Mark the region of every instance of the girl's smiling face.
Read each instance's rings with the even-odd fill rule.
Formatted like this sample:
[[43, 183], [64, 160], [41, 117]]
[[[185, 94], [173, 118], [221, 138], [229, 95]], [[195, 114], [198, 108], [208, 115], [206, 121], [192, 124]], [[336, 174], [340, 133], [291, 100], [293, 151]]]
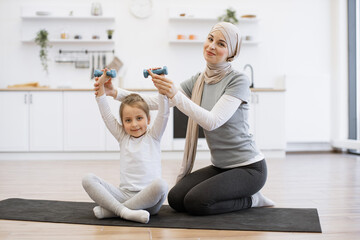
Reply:
[[207, 39], [204, 44], [203, 53], [205, 59], [208, 63], [215, 64], [223, 62], [225, 62], [228, 57], [228, 48], [227, 44], [223, 35], [220, 31], [213, 31], [208, 35]]
[[150, 120], [147, 116], [145, 112], [141, 109], [137, 107], [133, 107], [129, 105], [125, 105], [123, 109], [122, 118], [123, 127], [126, 133], [136, 138], [140, 137], [146, 133], [147, 127], [150, 122]]

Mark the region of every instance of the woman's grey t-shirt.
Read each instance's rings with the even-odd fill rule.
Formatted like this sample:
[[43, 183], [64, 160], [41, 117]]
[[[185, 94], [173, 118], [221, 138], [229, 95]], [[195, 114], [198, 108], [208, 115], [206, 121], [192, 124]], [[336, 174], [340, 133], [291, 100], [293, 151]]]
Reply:
[[[201, 102], [200, 106], [209, 111], [210, 111], [221, 97], [224, 94], [232, 96], [242, 100], [242, 102], [232, 117], [228, 121], [218, 128], [211, 131], [203, 130], [211, 153], [211, 160], [215, 167], [224, 168], [232, 166], [240, 165], [253, 158], [260, 153], [256, 146], [252, 136], [249, 132], [248, 116], [249, 112], [249, 104], [251, 93], [249, 86], [250, 84], [248, 77], [245, 75], [236, 71], [232, 71], [219, 82], [211, 85], [205, 83]], [[193, 87], [200, 74], [199, 72], [188, 80], [181, 83], [181, 87], [188, 96], [191, 97]]]

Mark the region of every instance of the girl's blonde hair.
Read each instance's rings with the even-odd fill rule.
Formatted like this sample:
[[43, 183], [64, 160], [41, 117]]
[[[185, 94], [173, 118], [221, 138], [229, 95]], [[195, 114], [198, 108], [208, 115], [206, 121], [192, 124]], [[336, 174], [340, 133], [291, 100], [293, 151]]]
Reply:
[[123, 121], [123, 110], [125, 106], [129, 106], [138, 108], [144, 111], [148, 119], [150, 119], [150, 114], [149, 107], [148, 105], [140, 95], [135, 93], [132, 93], [124, 98], [122, 101], [119, 112], [120, 112], [120, 119], [122, 123]]

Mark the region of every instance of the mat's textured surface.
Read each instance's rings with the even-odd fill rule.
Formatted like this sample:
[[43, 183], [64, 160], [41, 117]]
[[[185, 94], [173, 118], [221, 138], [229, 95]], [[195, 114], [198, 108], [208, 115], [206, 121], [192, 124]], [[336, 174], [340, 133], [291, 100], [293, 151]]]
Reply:
[[234, 230], [269, 231], [306, 232], [321, 232], [321, 228], [317, 211], [316, 209], [294, 208], [254, 208], [236, 212], [218, 215], [204, 216], [193, 216], [183, 213], [176, 212], [166, 205], [162, 207], [158, 215], [152, 216], [148, 224], [137, 223], [116, 218], [98, 220], [93, 214], [92, 210], [95, 204], [87, 202], [72, 202], [58, 201], [21, 199], [13, 198], [0, 201], [0, 219], [30, 221], [79, 224], [139, 227], [174, 228], [197, 229]]

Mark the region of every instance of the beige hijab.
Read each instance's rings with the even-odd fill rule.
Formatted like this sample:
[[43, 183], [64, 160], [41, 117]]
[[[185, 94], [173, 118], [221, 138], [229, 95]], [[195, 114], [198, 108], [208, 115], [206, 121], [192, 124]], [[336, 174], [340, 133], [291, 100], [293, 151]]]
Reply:
[[[228, 50], [228, 57], [226, 61], [221, 63], [213, 64], [207, 63], [205, 71], [201, 73], [194, 85], [192, 92], [191, 100], [195, 103], [199, 105], [201, 104], [202, 95], [204, 86], [204, 83], [211, 84], [215, 84], [222, 80], [224, 76], [228, 74], [232, 71], [231, 62], [239, 55], [242, 39], [238, 27], [230, 23], [224, 22], [219, 22], [211, 29], [210, 33], [217, 31], [221, 31], [224, 37], [227, 44]], [[193, 166], [196, 155], [197, 144], [198, 136], [198, 124], [189, 118], [187, 127], [185, 147], [184, 153], [183, 160], [180, 172], [177, 178], [177, 182], [192, 171]]]

